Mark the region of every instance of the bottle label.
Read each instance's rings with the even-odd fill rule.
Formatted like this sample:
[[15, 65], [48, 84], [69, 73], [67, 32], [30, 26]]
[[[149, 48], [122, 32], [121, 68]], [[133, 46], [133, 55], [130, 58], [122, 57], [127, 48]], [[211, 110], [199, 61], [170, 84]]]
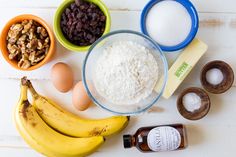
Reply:
[[153, 151], [170, 151], [178, 149], [181, 143], [181, 138], [180, 134], [178, 130], [172, 127], [166, 126], [162, 126], [164, 127], [158, 127], [154, 128], [149, 132], [147, 137], [147, 141], [149, 148]]

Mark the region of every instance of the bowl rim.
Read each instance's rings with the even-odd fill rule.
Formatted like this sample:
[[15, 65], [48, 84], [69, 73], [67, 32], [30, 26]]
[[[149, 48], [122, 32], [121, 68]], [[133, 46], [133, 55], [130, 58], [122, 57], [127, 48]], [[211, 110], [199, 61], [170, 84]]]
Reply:
[[[82, 71], [82, 81], [87, 93], [94, 103], [98, 106], [116, 115], [128, 115], [128, 116], [132, 115], [136, 115], [144, 112], [154, 105], [159, 99], [162, 95], [165, 88], [167, 82], [168, 70], [168, 65], [167, 60], [164, 54], [157, 43], [151, 38], [148, 36], [139, 32], [130, 30], [117, 30], [119, 31], [114, 31], [107, 34], [98, 39], [97, 41], [93, 43], [85, 57], [83, 64]], [[106, 107], [99, 103], [89, 90], [88, 85], [86, 81], [86, 76], [85, 74], [87, 62], [88, 59], [90, 54], [91, 54], [93, 49], [102, 41], [106, 38], [113, 35], [119, 34], [122, 33], [127, 33], [140, 36], [151, 42], [155, 48], [156, 49], [159, 51], [161, 58], [165, 68], [164, 69], [164, 82], [161, 88], [160, 93], [151, 103], [144, 108], [140, 110], [133, 112], [118, 112], [110, 109]]]
[[[65, 9], [66, 8], [72, 3], [76, 0], [66, 0], [61, 3], [57, 9], [54, 15], [53, 26], [54, 32], [57, 39], [62, 46], [69, 50], [77, 52], [84, 52], [88, 50], [92, 44], [87, 46], [79, 46], [72, 43], [67, 39], [66, 39], [61, 30], [60, 23], [61, 19], [61, 15]], [[99, 7], [106, 17], [106, 22], [105, 29], [102, 35], [102, 36], [108, 33], [109, 33], [111, 25], [111, 17], [108, 9], [104, 3], [102, 1], [98, 0], [85, 0], [87, 1], [94, 4]]]
[[[189, 14], [191, 18], [192, 23], [190, 32], [189, 33], [185, 40], [178, 44], [179, 45], [171, 46], [167, 46], [159, 44], [160, 47], [163, 51], [170, 52], [176, 51], [180, 50], [184, 48], [193, 40], [196, 35], [198, 31], [199, 25], [199, 19], [197, 11], [193, 4], [188, 0], [173, 0], [179, 3], [184, 7], [185, 7]], [[144, 34], [150, 36], [147, 31], [146, 26], [146, 18], [150, 9], [156, 4], [164, 0], [150, 0], [146, 5], [143, 10], [141, 14], [140, 24], [141, 30]]]
[[[53, 33], [48, 24], [41, 18], [37, 16], [30, 14], [22, 14], [12, 18], [6, 23], [1, 32], [0, 43], [1, 46], [0, 46], [3, 58], [13, 67], [18, 70], [25, 71], [31, 71], [39, 68], [48, 62], [53, 56], [55, 52], [55, 38]], [[7, 46], [6, 37], [11, 26], [14, 24], [23, 20], [30, 20], [30, 19], [34, 20], [44, 27], [46, 29], [50, 39], [50, 47], [46, 56], [42, 61], [35, 65], [27, 69], [19, 68], [15, 60], [10, 60], [8, 57], [9, 51], [8, 53]]]

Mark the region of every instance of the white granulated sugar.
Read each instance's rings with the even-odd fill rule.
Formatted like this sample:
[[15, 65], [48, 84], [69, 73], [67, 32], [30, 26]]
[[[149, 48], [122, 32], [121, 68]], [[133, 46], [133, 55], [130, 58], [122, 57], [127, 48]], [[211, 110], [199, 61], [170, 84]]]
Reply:
[[184, 95], [182, 102], [186, 110], [190, 112], [194, 112], [195, 110], [199, 110], [201, 106], [201, 98], [195, 93], [186, 93], [188, 94]]
[[185, 40], [189, 34], [191, 30], [192, 21], [190, 16], [187, 10], [183, 5], [176, 1], [170, 0], [164, 0], [166, 1], [161, 1], [155, 4], [149, 11], [147, 15], [146, 24], [147, 31], [150, 36], [160, 44], [166, 46], [174, 46], [179, 44]]
[[99, 94], [109, 101], [115, 104], [124, 105], [128, 105], [137, 103], [143, 99], [147, 98], [151, 94], [158, 79], [158, 65], [156, 60], [151, 53], [149, 49], [135, 42], [129, 41], [120, 41], [114, 43], [106, 48], [99, 57], [96, 64], [94, 83], [95, 83], [95, 87]]

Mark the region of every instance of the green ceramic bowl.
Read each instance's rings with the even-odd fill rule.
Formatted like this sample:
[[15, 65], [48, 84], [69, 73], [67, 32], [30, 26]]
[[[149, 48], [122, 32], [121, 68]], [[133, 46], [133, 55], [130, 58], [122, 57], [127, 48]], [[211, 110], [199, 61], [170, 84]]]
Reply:
[[[87, 51], [90, 47], [92, 45], [86, 46], [79, 46], [72, 43], [68, 40], [67, 40], [63, 34], [60, 26], [61, 16], [63, 12], [69, 5], [75, 1], [76, 0], [66, 0], [58, 7], [54, 16], [54, 24], [53, 24], [55, 35], [58, 41], [66, 48], [72, 51], [79, 52], [83, 51]], [[110, 31], [111, 21], [110, 15], [108, 10], [104, 3], [99, 0], [85, 0], [92, 3], [93, 3], [99, 7], [103, 12], [106, 17], [106, 21], [105, 30], [103, 34], [104, 35], [108, 33]]]

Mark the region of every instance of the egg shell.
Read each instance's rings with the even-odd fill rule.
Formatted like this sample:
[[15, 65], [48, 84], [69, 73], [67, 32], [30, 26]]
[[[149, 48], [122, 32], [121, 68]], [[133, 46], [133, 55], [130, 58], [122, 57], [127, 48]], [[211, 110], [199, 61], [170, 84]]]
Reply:
[[64, 63], [60, 62], [54, 65], [51, 70], [51, 78], [52, 82], [56, 89], [63, 93], [67, 92], [72, 89], [74, 80], [73, 76], [73, 72], [70, 66]]
[[92, 102], [85, 89], [83, 85], [82, 81], [79, 81], [75, 86], [73, 90], [72, 97], [72, 101], [75, 108], [81, 111], [83, 111], [87, 109], [90, 105]]

